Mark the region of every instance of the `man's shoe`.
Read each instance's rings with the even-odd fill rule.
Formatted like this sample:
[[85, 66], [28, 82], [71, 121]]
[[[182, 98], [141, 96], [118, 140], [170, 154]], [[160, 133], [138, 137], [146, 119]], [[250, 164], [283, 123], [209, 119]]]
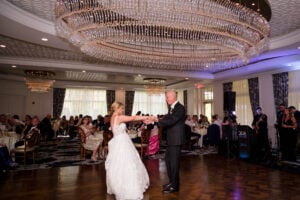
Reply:
[[163, 185], [163, 190], [165, 190], [169, 188], [170, 186], [171, 188], [171, 183], [170, 183]]
[[179, 191], [178, 188], [175, 188], [171, 186], [171, 187], [164, 189], [162, 192], [165, 194], [177, 192]]

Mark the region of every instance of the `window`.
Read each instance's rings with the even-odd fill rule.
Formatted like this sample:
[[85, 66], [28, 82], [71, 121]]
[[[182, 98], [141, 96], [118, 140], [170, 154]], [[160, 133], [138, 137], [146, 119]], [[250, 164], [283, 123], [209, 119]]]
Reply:
[[165, 93], [156, 94], [154, 95], [150, 95], [147, 93], [143, 91], [135, 91], [134, 102], [133, 106], [132, 115], [134, 115], [139, 111], [140, 111], [144, 114], [149, 114], [153, 115], [162, 114], [166, 114], [168, 111], [167, 104], [165, 100]]
[[94, 89], [81, 89], [67, 88], [66, 91], [63, 108], [61, 116], [66, 115], [67, 119], [72, 115], [74, 116], [77, 115], [81, 114], [86, 115], [90, 115], [94, 120], [99, 114], [104, 115], [108, 114], [107, 113], [106, 94], [106, 90]]
[[213, 93], [212, 88], [205, 88], [203, 93], [204, 101], [212, 101], [213, 99]]
[[247, 125], [251, 126], [251, 124], [253, 120], [253, 116], [250, 102], [249, 93], [248, 81], [247, 79], [243, 79], [245, 80], [234, 81], [232, 90], [236, 92], [236, 107], [235, 105], [236, 110], [237, 122], [242, 125]]
[[212, 114], [213, 100], [213, 89], [211, 88], [204, 88], [202, 93], [203, 96], [202, 96], [204, 107], [204, 115], [209, 119], [207, 120], [211, 121], [211, 117], [213, 113]]

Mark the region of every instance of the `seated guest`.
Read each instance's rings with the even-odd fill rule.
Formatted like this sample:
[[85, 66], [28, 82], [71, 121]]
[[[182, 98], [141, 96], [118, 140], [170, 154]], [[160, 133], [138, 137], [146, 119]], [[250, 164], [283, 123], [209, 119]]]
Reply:
[[97, 152], [100, 147], [100, 144], [102, 140], [101, 135], [96, 133], [96, 128], [91, 125], [90, 122], [90, 117], [88, 116], [84, 116], [82, 120], [82, 124], [78, 127], [85, 133], [86, 139], [86, 140], [84, 144], [83, 144], [85, 149], [93, 151], [92, 152], [91, 160], [96, 161], [97, 159]]
[[70, 116], [70, 117], [68, 121], [68, 133], [71, 139], [76, 137], [77, 135], [77, 127], [75, 123], [75, 120], [73, 116]]
[[10, 130], [11, 128], [10, 124], [8, 123], [8, 119], [6, 115], [5, 114], [1, 114], [0, 117], [0, 128], [2, 131], [6, 130]]
[[141, 135], [143, 130], [148, 128], [148, 130], [150, 130], [154, 127], [153, 126], [152, 124], [148, 124], [148, 125], [143, 123], [142, 124], [137, 130], [137, 137], [133, 138], [132, 139], [133, 142], [136, 143], [141, 143]]
[[45, 118], [40, 122], [40, 127], [39, 125], [41, 133], [44, 138], [44, 140], [48, 140], [53, 138], [54, 134], [54, 132], [52, 128], [51, 121], [51, 114], [47, 114]]
[[92, 126], [95, 126], [97, 130], [101, 130], [101, 126], [102, 128], [104, 124], [104, 119], [102, 115], [98, 115], [97, 118], [98, 119], [93, 120], [92, 124], [94, 125]]
[[110, 131], [110, 119], [109, 115], [106, 115], [104, 118], [104, 123], [101, 129], [104, 131]]
[[16, 133], [20, 135], [21, 135], [24, 127], [25, 127], [25, 123], [21, 121], [18, 115], [14, 115], [12, 118], [14, 121], [14, 128], [13, 128]]
[[38, 124], [39, 126], [39, 118], [36, 116], [34, 116], [31, 121], [31, 124], [27, 126], [25, 126], [26, 130], [23, 131], [22, 135], [22, 139], [19, 141], [15, 143], [15, 147], [19, 147], [24, 145], [25, 144], [24, 141], [25, 143], [25, 138], [29, 138], [31, 137], [33, 133], [37, 132], [40, 133], [40, 130]]

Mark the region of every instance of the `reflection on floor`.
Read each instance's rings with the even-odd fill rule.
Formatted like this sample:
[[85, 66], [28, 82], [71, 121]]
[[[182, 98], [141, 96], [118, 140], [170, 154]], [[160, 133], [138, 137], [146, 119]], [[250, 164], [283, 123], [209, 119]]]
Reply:
[[[163, 199], [170, 200], [228, 200], [232, 199], [241, 200], [249, 200], [300, 199], [300, 175], [296, 172], [276, 169], [253, 163], [237, 158], [230, 158], [214, 153], [202, 155], [196, 150], [190, 154], [187, 154], [181, 157], [180, 181], [181, 179], [180, 191], [172, 194], [161, 194], [162, 185], [168, 182], [165, 164], [163, 156], [144, 160], [145, 165], [149, 173], [150, 179], [150, 187], [145, 193], [144, 200], [159, 200]], [[58, 167], [46, 169], [15, 171], [11, 171], [0, 178], [0, 199], [50, 199], [79, 200], [83, 199], [104, 200], [115, 200], [114, 195], [106, 195], [105, 169], [103, 164], [84, 165], [65, 167]]]

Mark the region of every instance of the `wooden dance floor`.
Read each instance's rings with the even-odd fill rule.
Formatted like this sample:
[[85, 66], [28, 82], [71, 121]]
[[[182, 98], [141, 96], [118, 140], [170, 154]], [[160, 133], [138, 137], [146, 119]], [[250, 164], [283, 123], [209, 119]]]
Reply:
[[[162, 194], [161, 190], [163, 184], [167, 183], [167, 178], [165, 164], [163, 159], [146, 160], [145, 164], [148, 170], [150, 178], [150, 188], [144, 193], [144, 200], [173, 200], [177, 199], [184, 200], [259, 200], [300, 200], [300, 174], [290, 171], [274, 169], [256, 164], [252, 164], [237, 158], [231, 159], [215, 154], [210, 155], [194, 156], [185, 156], [181, 158], [181, 169], [180, 173], [181, 183], [181, 187], [179, 192], [170, 194]], [[0, 199], [45, 200], [59, 199], [64, 200], [115, 200], [114, 196], [106, 194], [105, 171], [103, 163], [98, 165], [69, 167], [22, 171], [12, 171], [0, 179]]]

